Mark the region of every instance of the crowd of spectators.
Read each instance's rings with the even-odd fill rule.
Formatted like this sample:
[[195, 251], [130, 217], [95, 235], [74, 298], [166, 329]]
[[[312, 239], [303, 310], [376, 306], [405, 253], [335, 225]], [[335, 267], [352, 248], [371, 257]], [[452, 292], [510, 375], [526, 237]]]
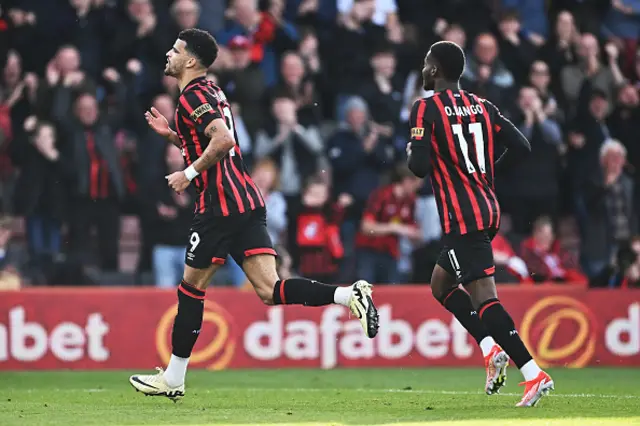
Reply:
[[[231, 101], [239, 145], [268, 206], [268, 230], [278, 249], [282, 277], [299, 274], [330, 282], [348, 283], [357, 277], [381, 284], [428, 282], [440, 247], [441, 230], [430, 184], [414, 178], [404, 166], [411, 105], [423, 95], [420, 67], [430, 44], [441, 39], [457, 42], [468, 53], [462, 87], [494, 102], [531, 141], [532, 155], [516, 169], [495, 179], [505, 221], [494, 245], [499, 282], [529, 284], [549, 281], [607, 287], [634, 286], [640, 282], [638, 225], [640, 174], [640, 0], [632, 0], [178, 0], [2, 0], [0, 18], [0, 279], [5, 286], [120, 283], [129, 275], [134, 283], [171, 287], [179, 283], [193, 204], [190, 193], [177, 195], [166, 186], [165, 174], [184, 168], [180, 152], [149, 129], [142, 114], [152, 105], [172, 121], [179, 89], [176, 81], [163, 75], [165, 56], [180, 30], [197, 26], [213, 33], [221, 51], [209, 74]], [[231, 260], [215, 284], [246, 285], [242, 270]], [[122, 243], [135, 224], [135, 250], [125, 250]]]

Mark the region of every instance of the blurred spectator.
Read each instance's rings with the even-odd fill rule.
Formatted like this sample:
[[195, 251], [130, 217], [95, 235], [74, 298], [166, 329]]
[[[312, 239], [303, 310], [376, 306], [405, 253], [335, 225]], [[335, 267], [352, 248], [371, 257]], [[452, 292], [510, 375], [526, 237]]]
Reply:
[[615, 261], [600, 274], [590, 281], [590, 286], [595, 287], [622, 288], [640, 287], [640, 239], [636, 236], [631, 242], [622, 244], [616, 254]]
[[596, 34], [601, 31], [601, 24], [602, 18], [606, 13], [610, 6], [610, 0], [554, 0], [548, 4], [552, 12], [552, 16], [559, 11], [568, 10], [572, 13], [575, 18], [577, 27], [580, 32]]
[[318, 107], [318, 95], [316, 91], [313, 79], [306, 75], [305, 66], [302, 57], [294, 52], [287, 52], [282, 55], [281, 68], [282, 82], [276, 87], [276, 93], [288, 93], [296, 102], [297, 113], [300, 123], [304, 126], [316, 126], [320, 124], [321, 116], [321, 111]]
[[631, 85], [625, 85], [618, 93], [618, 101], [614, 110], [607, 122], [612, 137], [622, 142], [627, 150], [628, 165], [633, 172], [632, 176], [634, 181], [635, 192], [634, 197], [634, 204], [636, 212], [640, 213], [638, 202], [640, 201], [640, 144], [638, 144], [638, 135], [640, 135], [640, 97], [636, 88]]
[[234, 119], [234, 125], [237, 138], [242, 154], [244, 162], [247, 168], [251, 168], [253, 164], [253, 138], [246, 126], [242, 108], [237, 102], [231, 102], [230, 105]]
[[107, 8], [96, 4], [91, 0], [69, 0], [70, 7], [60, 23], [61, 32], [60, 37], [64, 43], [75, 46], [80, 54], [83, 70], [94, 79], [98, 79], [100, 71], [104, 68], [107, 58], [103, 57], [106, 52], [107, 45], [113, 31], [109, 17], [109, 12]]
[[127, 15], [119, 21], [118, 28], [109, 46], [110, 50], [108, 66], [116, 66], [125, 64], [134, 57], [142, 63], [142, 72], [137, 81], [139, 92], [148, 93], [158, 89], [157, 83], [162, 75], [163, 66], [166, 60], [165, 53], [172, 44], [175, 34], [166, 30], [164, 23], [160, 22], [151, 0], [127, 0]]
[[238, 103], [242, 111], [242, 116], [250, 135], [255, 136], [258, 130], [265, 124], [264, 115], [264, 106], [263, 101], [266, 89], [263, 70], [257, 62], [253, 62], [251, 58], [252, 43], [250, 39], [242, 35], [232, 37], [228, 45], [232, 60], [229, 67], [219, 74], [219, 86], [229, 98]]
[[234, 36], [243, 35], [251, 39], [251, 60], [261, 65], [263, 71], [266, 86], [270, 87], [276, 84], [278, 64], [276, 50], [284, 50], [293, 47], [298, 40], [298, 32], [294, 25], [283, 18], [284, 5], [283, 0], [270, 0], [269, 12], [260, 12], [258, 8], [258, 0], [232, 0], [226, 15], [228, 20], [223, 30], [216, 35], [217, 40], [221, 46], [226, 46]]
[[333, 116], [333, 94], [331, 91], [331, 85], [324, 60], [321, 56], [319, 50], [320, 46], [318, 38], [315, 32], [311, 30], [302, 31], [299, 48], [297, 52], [302, 59], [305, 67], [305, 80], [312, 84], [313, 88], [313, 98], [314, 102], [312, 106], [314, 110], [313, 115], [314, 119], [319, 116], [321, 118]]
[[20, 56], [14, 49], [8, 52], [6, 64], [3, 69], [2, 80], [0, 87], [0, 104], [4, 107], [3, 114], [8, 114], [8, 118], [10, 122], [11, 128], [7, 128], [6, 138], [7, 142], [10, 140], [10, 136], [19, 136], [24, 134], [23, 124], [27, 117], [34, 113], [37, 103], [37, 98], [38, 80], [36, 75], [32, 73], [24, 73]]
[[26, 130], [29, 134], [28, 138], [17, 140], [12, 144], [12, 159], [20, 171], [14, 197], [14, 208], [16, 213], [26, 217], [26, 230], [30, 261], [30, 273], [41, 280], [46, 278], [53, 262], [61, 252], [61, 227], [68, 214], [67, 201], [69, 182], [74, 172], [74, 165], [69, 158], [61, 156], [58, 138], [54, 126], [46, 122], [38, 122], [34, 116], [25, 123]]
[[[373, 0], [360, 0], [355, 2], [349, 13], [343, 15], [333, 33], [332, 38], [340, 42], [332, 45], [331, 54], [328, 58], [329, 60], [331, 80], [335, 86], [336, 93], [343, 96], [338, 98], [338, 103], [344, 103], [347, 97], [355, 94], [360, 81], [361, 76], [366, 75], [369, 69], [369, 59], [372, 45], [380, 38], [371, 21], [375, 9]], [[338, 119], [342, 120], [342, 114], [338, 111]]]
[[422, 183], [422, 179], [416, 177], [405, 167], [400, 167], [397, 171], [393, 184], [382, 187], [372, 192], [364, 212], [360, 231], [356, 239], [357, 277], [373, 283], [387, 284], [398, 283], [399, 278], [397, 260], [399, 256], [399, 237], [406, 237], [416, 241], [421, 241], [421, 233], [415, 222], [415, 196]]
[[21, 284], [21, 279], [11, 257], [10, 242], [12, 236], [11, 225], [11, 219], [7, 217], [0, 217], [0, 290], [16, 290], [20, 288]]
[[[497, 186], [503, 210], [511, 215], [514, 231], [521, 234], [529, 234], [530, 226], [534, 219], [541, 215], [550, 215], [555, 218], [557, 212], [559, 188], [560, 164], [560, 150], [562, 146], [562, 136], [561, 131], [557, 123], [547, 116], [544, 110], [542, 102], [535, 89], [530, 87], [523, 87], [520, 91], [518, 102], [518, 111], [515, 115], [513, 121], [523, 134], [527, 137], [531, 144], [531, 153], [528, 158], [517, 167], [510, 170], [508, 174], [499, 177]], [[535, 179], [530, 178], [535, 175]]]
[[171, 7], [171, 15], [177, 27], [176, 35], [183, 30], [197, 27], [201, 13], [201, 6], [196, 0], [176, 0]]
[[464, 28], [457, 24], [452, 24], [447, 26], [443, 33], [442, 38], [445, 41], [449, 41], [453, 42], [457, 44], [464, 49], [466, 48], [467, 36]]
[[544, 60], [550, 68], [553, 92], [560, 98], [563, 109], [566, 108], [564, 93], [560, 76], [562, 70], [567, 66], [574, 63], [577, 59], [577, 48], [580, 38], [580, 36], [575, 25], [574, 17], [569, 11], [563, 10], [556, 16], [555, 30], [553, 34], [541, 49], [539, 55], [540, 59]]
[[342, 274], [348, 276], [353, 260], [355, 238], [362, 212], [369, 196], [380, 185], [381, 175], [392, 167], [393, 149], [388, 149], [380, 140], [380, 128], [369, 121], [368, 108], [364, 100], [358, 97], [352, 97], [346, 102], [345, 109], [346, 119], [329, 140], [327, 150], [332, 172], [333, 194], [337, 197], [342, 194], [348, 194], [353, 201], [348, 207], [341, 230], [341, 236], [345, 251], [345, 257]]
[[550, 86], [551, 80], [549, 67], [544, 61], [536, 60], [531, 66], [529, 73], [529, 82], [533, 88], [537, 91], [538, 95], [542, 101], [543, 111], [548, 117], [554, 120], [559, 124], [563, 124], [564, 120], [564, 115]]
[[535, 282], [551, 281], [564, 282], [571, 284], [587, 284], [587, 279], [577, 268], [566, 261], [565, 255], [559, 247], [555, 238], [551, 219], [544, 216], [534, 220], [532, 236], [521, 243], [520, 253], [532, 277]]
[[325, 180], [321, 178], [316, 177], [309, 180], [303, 192], [301, 202], [294, 215], [295, 219], [288, 228], [289, 240], [289, 245], [292, 255], [294, 269], [302, 275], [323, 282], [332, 283], [336, 282], [339, 263], [343, 258], [344, 250], [340, 239], [339, 226], [342, 219], [343, 209], [349, 202], [348, 195], [343, 195], [336, 203], [330, 202], [330, 190]]
[[568, 136], [568, 147], [567, 158], [568, 174], [575, 205], [575, 211], [581, 231], [585, 233], [587, 210], [583, 193], [586, 183], [593, 174], [593, 170], [598, 170], [600, 162], [599, 158], [600, 148], [605, 140], [610, 137], [610, 131], [605, 121], [608, 113], [609, 105], [605, 93], [597, 90], [592, 93], [588, 106], [588, 112], [578, 116], [571, 126]]
[[467, 57], [467, 63], [463, 75], [463, 84], [465, 89], [476, 93], [481, 96], [488, 98], [498, 105], [504, 104], [506, 96], [505, 91], [514, 85], [514, 79], [512, 73], [506, 68], [504, 64], [499, 58], [498, 44], [495, 37], [489, 33], [483, 33], [476, 38], [473, 50]]
[[601, 167], [599, 173], [592, 173], [585, 188], [585, 200], [587, 215], [586, 229], [583, 236], [582, 247], [583, 267], [589, 276], [593, 277], [601, 273], [611, 262], [621, 244], [629, 240], [637, 231], [637, 220], [634, 209], [633, 196], [634, 191], [633, 182], [624, 172], [623, 168], [626, 162], [626, 148], [618, 140], [608, 140], [599, 150], [600, 163]]
[[[193, 214], [193, 199], [188, 190], [179, 194], [169, 188], [163, 180], [158, 179], [150, 199], [156, 210], [154, 225], [153, 268], [156, 286], [163, 288], [172, 288], [178, 285], [182, 277], [186, 253], [185, 238], [188, 234]], [[168, 174], [184, 169], [184, 163], [180, 149], [170, 144], [166, 146], [166, 172]]]
[[209, 0], [205, 1], [199, 2], [200, 10], [200, 20], [197, 26], [202, 29], [206, 30], [212, 34], [216, 34], [224, 28], [226, 1], [222, 0]]
[[402, 107], [403, 96], [402, 89], [402, 81], [397, 80], [396, 69], [396, 58], [393, 49], [388, 45], [382, 45], [375, 50], [371, 59], [371, 65], [373, 73], [372, 78], [367, 79], [362, 82], [360, 92], [367, 104], [371, 113], [371, 119], [377, 123], [381, 124], [382, 137], [390, 138], [399, 128], [400, 114]]
[[[506, 10], [502, 15], [498, 23], [499, 35], [499, 51], [505, 65], [511, 72], [516, 80], [521, 81], [525, 81], [531, 64], [534, 60], [536, 56], [536, 47], [525, 34], [521, 26], [520, 17], [517, 12], [510, 10]], [[536, 35], [538, 42], [543, 40], [540, 35]], [[533, 0], [537, 3], [540, 2]]]
[[515, 282], [524, 283], [530, 283], [532, 281], [529, 275], [529, 271], [526, 264], [522, 258], [518, 257], [512, 245], [502, 233], [498, 232], [491, 243], [493, 251], [495, 266], [496, 266], [495, 281], [502, 283], [511, 283]]
[[123, 122], [124, 88], [121, 83], [119, 74], [114, 69], [107, 69], [103, 76], [112, 83], [117, 98], [117, 107], [111, 109], [109, 114], [101, 114], [97, 100], [93, 94], [84, 92], [76, 98], [71, 111], [73, 85], [80, 82], [70, 79], [55, 89], [53, 115], [61, 127], [67, 151], [61, 154], [68, 156], [75, 165], [74, 185], [70, 188], [72, 200], [71, 206], [70, 231], [71, 253], [83, 259], [89, 252], [91, 226], [97, 227], [101, 267], [108, 270], [118, 270], [118, 245], [120, 225], [120, 202], [124, 199], [126, 192], [124, 176], [115, 142], [114, 130]]
[[38, 84], [38, 104], [35, 111], [39, 118], [48, 119], [54, 119], [53, 113], [54, 105], [54, 96], [58, 87], [65, 87], [69, 88], [76, 94], [82, 92], [89, 92], [98, 94], [95, 80], [90, 77], [82, 70], [79, 51], [74, 47], [70, 45], [64, 45], [58, 50], [56, 54], [48, 63], [46, 67], [44, 79]]
[[626, 69], [634, 63], [634, 56], [640, 34], [640, 0], [612, 0], [610, 8], [604, 20], [602, 27], [602, 34], [611, 40], [615, 40], [622, 49]]
[[274, 245], [279, 244], [282, 236], [287, 227], [287, 204], [285, 198], [277, 189], [279, 179], [277, 167], [272, 160], [265, 158], [257, 163], [251, 174], [254, 182], [260, 191], [265, 201], [268, 213], [267, 218], [267, 230]]
[[515, 10], [522, 20], [523, 35], [535, 45], [539, 46], [543, 44], [548, 34], [548, 20], [546, 16], [545, 4], [538, 0], [502, 0], [503, 8]]
[[[572, 105], [571, 114], [581, 113], [580, 109], [589, 97], [593, 90], [598, 90], [604, 93], [607, 100], [611, 101], [616, 89], [624, 83], [624, 78], [617, 63], [619, 51], [617, 47], [611, 43], [607, 44], [605, 49], [607, 57], [606, 58], [608, 66], [603, 66], [600, 61], [600, 48], [597, 38], [592, 34], [587, 33], [581, 36], [578, 51], [578, 63], [574, 65], [569, 65], [562, 70], [561, 76], [565, 99]], [[580, 102], [580, 95], [584, 102]]]
[[396, 14], [397, 10], [396, 0], [338, 0], [337, 3], [341, 19], [348, 19], [348, 15], [356, 8], [358, 4], [367, 4], [363, 7], [372, 8], [373, 12], [371, 19], [372, 23], [378, 26], [387, 28], [388, 29], [400, 24]]
[[267, 124], [264, 130], [259, 132], [256, 138], [255, 154], [258, 160], [268, 156], [273, 159], [280, 171], [280, 177], [279, 188], [286, 197], [296, 200], [306, 179], [316, 174], [320, 169], [320, 163], [323, 150], [323, 143], [317, 128], [311, 126], [305, 128], [299, 123], [296, 108], [296, 101], [287, 94], [277, 94], [273, 101], [272, 112], [275, 120]]
[[[15, 49], [18, 54], [22, 57], [25, 63], [24, 68], [30, 71], [39, 68], [40, 62], [44, 59], [39, 53], [43, 51], [50, 55], [52, 53], [46, 48], [50, 47], [49, 41], [38, 37], [38, 32], [42, 28], [43, 24], [36, 13], [26, 4], [21, 4], [17, 2], [14, 7], [9, 7], [8, 1], [0, 5], [0, 16], [5, 16], [0, 22], [2, 39], [9, 43], [0, 54], [5, 54], [10, 48]], [[37, 49], [33, 49], [34, 44], [40, 47]], [[0, 58], [2, 63], [4, 66], [4, 58]], [[6, 15], [4, 9], [6, 9]]]

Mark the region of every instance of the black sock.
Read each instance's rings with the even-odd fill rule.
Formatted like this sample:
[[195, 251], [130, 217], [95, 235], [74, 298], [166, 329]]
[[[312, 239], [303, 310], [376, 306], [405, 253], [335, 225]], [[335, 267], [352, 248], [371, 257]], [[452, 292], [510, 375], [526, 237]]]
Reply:
[[475, 339], [478, 344], [485, 338], [489, 336], [489, 332], [478, 316], [477, 312], [473, 307], [471, 300], [468, 294], [459, 288], [454, 288], [439, 301], [448, 311], [452, 313], [461, 324], [471, 335]]
[[519, 369], [525, 364], [532, 359], [532, 357], [517, 333], [514, 322], [501, 304], [497, 299], [489, 299], [481, 304], [478, 311], [481, 320], [495, 340], [509, 356], [514, 362]]
[[277, 281], [274, 288], [273, 298], [274, 304], [278, 305], [283, 304], [299, 304], [307, 306], [322, 306], [334, 303], [334, 294], [337, 286], [324, 284], [316, 281], [303, 278], [294, 278], [290, 279]]
[[196, 288], [182, 280], [178, 288], [178, 312], [175, 318], [172, 333], [172, 351], [173, 355], [183, 358], [189, 358], [193, 348], [200, 333], [203, 317], [205, 291]]

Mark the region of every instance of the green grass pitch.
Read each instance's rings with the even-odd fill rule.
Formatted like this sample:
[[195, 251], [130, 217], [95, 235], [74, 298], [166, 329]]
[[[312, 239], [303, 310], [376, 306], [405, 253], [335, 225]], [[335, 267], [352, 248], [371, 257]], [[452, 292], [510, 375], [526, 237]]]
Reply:
[[484, 379], [484, 369], [429, 369], [268, 370], [243, 370], [216, 372], [190, 371], [188, 378], [185, 398], [177, 403], [158, 397], [145, 397], [131, 388], [127, 380], [130, 372], [120, 371], [94, 372], [0, 372], [0, 426], [59, 425], [175, 425], [179, 426], [212, 425], [381, 425], [385, 424], [438, 426], [567, 425], [640, 425], [640, 369], [613, 369], [597, 368], [577, 370], [557, 369], [549, 371], [556, 383], [556, 391], [542, 400], [537, 408], [519, 409], [514, 407], [523, 389], [517, 386], [521, 374], [511, 368], [509, 380], [501, 395], [488, 397], [481, 392]]

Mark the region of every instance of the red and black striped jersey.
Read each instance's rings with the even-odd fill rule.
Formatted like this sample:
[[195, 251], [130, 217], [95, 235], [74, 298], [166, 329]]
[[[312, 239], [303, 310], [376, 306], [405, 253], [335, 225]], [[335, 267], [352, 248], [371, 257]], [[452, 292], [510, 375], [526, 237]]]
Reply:
[[226, 216], [243, 213], [265, 206], [261, 193], [251, 178], [243, 161], [234, 124], [232, 111], [225, 95], [221, 89], [203, 76], [191, 81], [181, 93], [175, 115], [176, 130], [181, 142], [183, 159], [188, 166], [201, 156], [208, 145], [210, 139], [203, 134], [208, 125], [215, 119], [224, 119], [229, 129], [233, 134], [236, 143], [226, 156], [215, 165], [194, 178], [192, 182], [198, 195], [196, 199], [196, 213], [210, 212], [218, 216]]
[[[420, 156], [430, 162], [423, 170], [430, 169], [430, 177], [440, 216], [442, 228], [445, 234], [464, 234], [474, 231], [500, 228], [500, 209], [495, 192], [494, 177], [496, 142], [520, 152], [529, 148], [528, 142], [511, 122], [503, 116], [493, 104], [469, 92], [458, 90], [444, 90], [435, 93], [432, 97], [421, 99], [414, 104], [410, 120], [411, 130], [412, 157]], [[410, 167], [418, 159], [410, 158]]]

